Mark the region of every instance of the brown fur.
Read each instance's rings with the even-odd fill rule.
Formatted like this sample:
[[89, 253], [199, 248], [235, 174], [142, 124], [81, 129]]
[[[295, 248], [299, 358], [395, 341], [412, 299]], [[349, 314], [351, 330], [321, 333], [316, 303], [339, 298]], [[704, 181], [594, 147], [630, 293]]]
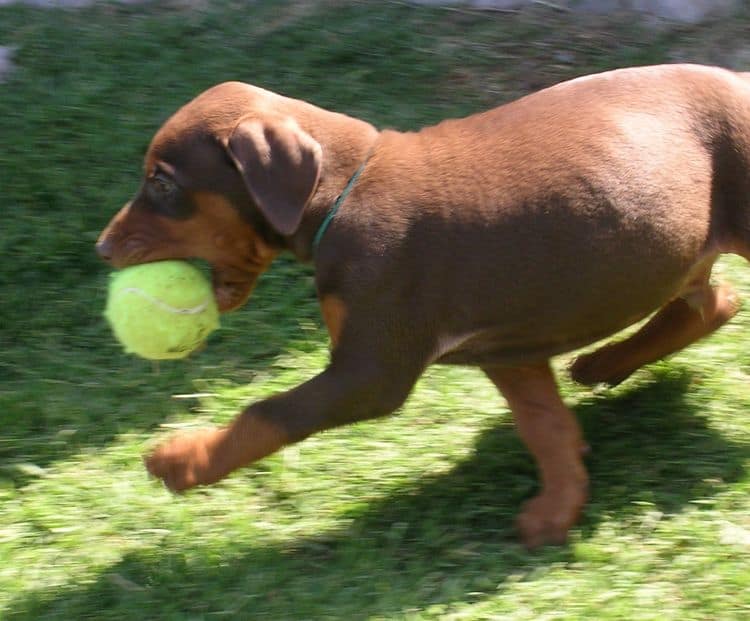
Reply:
[[[333, 346], [330, 366], [317, 377], [284, 394], [250, 405], [228, 429], [169, 440], [148, 458], [148, 469], [175, 490], [216, 481], [236, 468], [323, 429], [389, 413], [403, 402], [417, 378], [432, 362], [480, 365], [507, 398], [522, 436], [540, 466], [541, 494], [527, 505], [518, 522], [527, 545], [562, 541], [584, 505], [587, 477], [580, 458], [584, 444], [576, 421], [560, 400], [547, 361], [552, 356], [594, 342], [662, 309], [633, 337], [580, 358], [572, 367], [573, 377], [585, 383], [620, 382], [639, 367], [709, 334], [735, 314], [736, 298], [728, 287], [715, 289], [708, 284], [712, 264], [722, 252], [750, 256], [750, 82], [745, 76], [716, 68], [676, 65], [620, 70], [566, 82], [490, 111], [412, 132], [377, 131], [371, 124], [243, 84], [229, 82], [210, 89], [179, 110], [156, 134], [146, 154], [144, 187], [104, 230], [97, 245], [101, 255], [117, 267], [167, 258], [201, 257], [213, 265], [216, 296], [224, 312], [245, 302], [258, 276], [282, 250], [314, 263], [317, 287]], [[335, 199], [364, 161], [365, 168], [313, 255], [312, 239]]]

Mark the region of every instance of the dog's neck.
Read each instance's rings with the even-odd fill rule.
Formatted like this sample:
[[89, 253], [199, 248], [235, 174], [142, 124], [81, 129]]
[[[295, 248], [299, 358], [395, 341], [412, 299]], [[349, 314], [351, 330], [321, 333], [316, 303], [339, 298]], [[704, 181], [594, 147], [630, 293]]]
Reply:
[[347, 184], [339, 195], [319, 226], [312, 241], [312, 254], [313, 258], [327, 229], [330, 225], [340, 208], [346, 200], [368, 163], [372, 150], [371, 150], [347, 183]]
[[309, 262], [314, 258], [313, 245], [316, 234], [339, 197], [345, 189], [352, 178], [373, 151], [379, 135], [378, 131], [371, 125], [362, 121], [348, 117], [344, 117], [348, 122], [341, 122], [337, 132], [317, 132], [313, 127], [311, 134], [323, 147], [323, 168], [317, 189], [305, 210], [302, 221], [297, 231], [286, 240], [287, 247], [300, 261]]

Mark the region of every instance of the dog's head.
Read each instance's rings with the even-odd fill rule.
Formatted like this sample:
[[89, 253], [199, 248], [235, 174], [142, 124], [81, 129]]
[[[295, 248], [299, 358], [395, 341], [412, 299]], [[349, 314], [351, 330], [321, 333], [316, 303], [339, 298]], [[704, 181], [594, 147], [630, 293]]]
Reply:
[[278, 113], [278, 96], [240, 83], [225, 83], [208, 90], [182, 108], [164, 124], [152, 140], [145, 158], [143, 182], [136, 196], [115, 215], [98, 238], [97, 251], [102, 258], [117, 268], [158, 260], [200, 258], [212, 266], [214, 290], [221, 311], [234, 310], [246, 301], [257, 279], [283, 246], [283, 241], [298, 229], [305, 209], [315, 192], [321, 173], [322, 150], [320, 144], [299, 126], [291, 115]]

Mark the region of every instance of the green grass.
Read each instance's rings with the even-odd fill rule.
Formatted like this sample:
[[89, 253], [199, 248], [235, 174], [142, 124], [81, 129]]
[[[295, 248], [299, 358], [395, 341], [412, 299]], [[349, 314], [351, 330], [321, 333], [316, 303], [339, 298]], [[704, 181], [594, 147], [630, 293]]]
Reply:
[[[146, 448], [177, 428], [226, 422], [247, 402], [293, 386], [324, 367], [328, 355], [309, 270], [283, 258], [267, 273], [248, 307], [230, 316], [204, 352], [185, 361], [157, 366], [122, 355], [101, 319], [107, 270], [94, 256], [93, 244], [100, 229], [139, 184], [140, 161], [150, 136], [171, 111], [205, 87], [225, 79], [245, 80], [388, 126], [407, 128], [478, 110], [564, 78], [621, 65], [679, 60], [738, 64], [746, 45], [750, 14], [699, 27], [642, 32], [631, 19], [583, 18], [541, 6], [522, 14], [414, 9], [401, 2], [258, 2], [129, 6], [106, 5], [81, 11], [44, 11], [19, 7], [0, 7], [0, 45], [16, 45], [18, 70], [0, 90], [0, 171], [3, 192], [0, 285], [0, 617], [11, 619], [680, 619], [746, 619], [750, 614], [750, 311], [744, 310], [720, 333], [670, 360], [648, 367], [615, 391], [599, 392], [572, 386], [561, 374], [564, 397], [580, 418], [591, 446], [592, 499], [568, 546], [528, 554], [514, 540], [513, 515], [537, 485], [533, 463], [515, 435], [504, 403], [484, 377], [472, 369], [430, 369], [399, 416], [322, 434], [236, 474], [220, 485], [175, 498], [146, 477], [139, 458]], [[723, 260], [718, 278], [731, 279], [750, 300], [750, 271], [741, 260]]]

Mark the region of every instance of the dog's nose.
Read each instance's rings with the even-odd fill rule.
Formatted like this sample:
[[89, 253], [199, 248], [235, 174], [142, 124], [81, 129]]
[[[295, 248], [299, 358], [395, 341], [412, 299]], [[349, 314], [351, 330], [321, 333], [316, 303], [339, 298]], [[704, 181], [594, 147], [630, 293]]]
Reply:
[[112, 259], [112, 244], [110, 238], [105, 238], [99, 240], [96, 244], [96, 251], [100, 258], [109, 263]]

